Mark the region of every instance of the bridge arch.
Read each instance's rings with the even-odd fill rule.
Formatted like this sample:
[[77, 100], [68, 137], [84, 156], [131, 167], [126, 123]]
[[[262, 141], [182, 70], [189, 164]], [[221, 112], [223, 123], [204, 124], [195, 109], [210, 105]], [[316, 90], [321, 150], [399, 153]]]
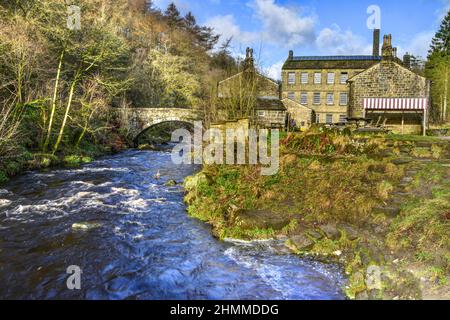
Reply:
[[119, 111], [122, 124], [130, 133], [132, 135], [133, 141], [137, 141], [137, 139], [142, 133], [159, 124], [170, 122], [176, 122], [194, 124], [194, 122], [203, 120], [203, 114], [197, 110], [184, 108], [120, 108]]

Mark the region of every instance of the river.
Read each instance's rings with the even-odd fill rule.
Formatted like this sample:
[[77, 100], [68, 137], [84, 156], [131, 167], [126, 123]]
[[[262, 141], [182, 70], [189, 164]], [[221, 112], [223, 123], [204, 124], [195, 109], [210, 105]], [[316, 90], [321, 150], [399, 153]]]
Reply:
[[[276, 241], [248, 242], [235, 241], [221, 242], [211, 236], [209, 226], [188, 216], [183, 201], [183, 189], [179, 186], [165, 186], [167, 181], [173, 179], [179, 182], [199, 168], [192, 166], [174, 166], [168, 152], [128, 151], [117, 155], [103, 158], [82, 167], [73, 169], [57, 169], [45, 172], [30, 172], [14, 179], [0, 188], [0, 299], [278, 299], [344, 299], [342, 288], [344, 281], [340, 268], [291, 255]], [[82, 269], [80, 290], [69, 290], [65, 282], [69, 276], [66, 271], [72, 264]], [[89, 228], [73, 228], [76, 224]], [[154, 177], [159, 170], [161, 179]]]

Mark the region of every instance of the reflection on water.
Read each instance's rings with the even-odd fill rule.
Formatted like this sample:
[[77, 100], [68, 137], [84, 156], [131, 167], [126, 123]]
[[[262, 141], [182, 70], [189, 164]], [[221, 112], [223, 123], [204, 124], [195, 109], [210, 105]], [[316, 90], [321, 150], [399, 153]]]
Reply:
[[[169, 153], [130, 151], [112, 157], [104, 158], [82, 168], [27, 174], [15, 179], [0, 190], [0, 298], [5, 299], [204, 299], [341, 299], [343, 279], [337, 267], [299, 258], [278, 250], [280, 244], [274, 241], [256, 242], [220, 242], [213, 238], [207, 226], [187, 216], [183, 202], [183, 190], [180, 186], [169, 187], [164, 184], [172, 179], [180, 182], [197, 168], [190, 166], [173, 166]], [[77, 264], [82, 270], [81, 290], [69, 291], [66, 286], [66, 267]], [[153, 178], [159, 169], [161, 180]]]

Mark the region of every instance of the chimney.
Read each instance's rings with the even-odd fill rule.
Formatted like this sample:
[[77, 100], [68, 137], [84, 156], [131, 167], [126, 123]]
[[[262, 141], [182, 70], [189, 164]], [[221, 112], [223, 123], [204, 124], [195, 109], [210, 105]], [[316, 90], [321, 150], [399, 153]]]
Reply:
[[292, 50], [291, 51], [290, 49], [289, 54], [288, 60], [293, 60], [293, 56], [294, 54]]
[[383, 38], [382, 55], [383, 59], [393, 59], [394, 57], [394, 49], [392, 46], [392, 37], [389, 33], [389, 35], [385, 35]]
[[380, 56], [380, 29], [374, 29], [373, 36], [373, 56], [378, 57]]
[[409, 69], [411, 68], [411, 56], [408, 52], [404, 55], [403, 60], [404, 66]]

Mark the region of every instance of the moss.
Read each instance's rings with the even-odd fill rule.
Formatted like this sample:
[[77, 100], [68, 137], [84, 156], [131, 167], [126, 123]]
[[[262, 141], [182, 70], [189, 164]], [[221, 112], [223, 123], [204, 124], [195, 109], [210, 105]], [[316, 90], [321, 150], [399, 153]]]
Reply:
[[4, 171], [0, 170], [0, 184], [2, 184], [8, 181], [9, 180], [8, 177]]

